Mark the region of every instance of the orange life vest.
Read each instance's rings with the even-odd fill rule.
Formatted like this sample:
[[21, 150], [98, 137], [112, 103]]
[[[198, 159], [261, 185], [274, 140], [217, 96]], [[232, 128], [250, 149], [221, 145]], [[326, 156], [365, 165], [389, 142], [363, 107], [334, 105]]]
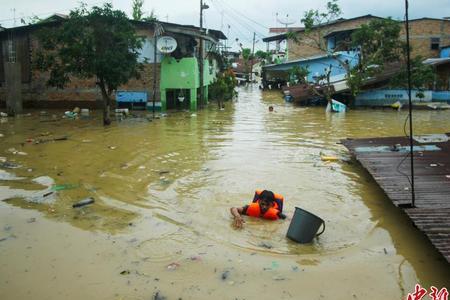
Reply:
[[263, 190], [256, 190], [254, 198], [252, 202], [248, 207], [246, 212], [248, 216], [255, 217], [261, 217], [265, 219], [276, 220], [279, 218], [279, 213], [281, 213], [283, 208], [284, 197], [282, 195], [278, 194], [274, 194], [275, 201], [273, 202], [273, 206], [266, 211], [262, 216], [259, 204], [260, 196]]

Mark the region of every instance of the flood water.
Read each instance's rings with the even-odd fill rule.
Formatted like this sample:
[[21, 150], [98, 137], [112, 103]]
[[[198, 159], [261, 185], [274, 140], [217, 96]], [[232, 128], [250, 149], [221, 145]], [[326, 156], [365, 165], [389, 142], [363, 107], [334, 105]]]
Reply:
[[[278, 92], [260, 92], [257, 87], [240, 88], [238, 99], [220, 112], [214, 103], [194, 114], [187, 112], [175, 112], [151, 122], [145, 118], [127, 118], [106, 128], [101, 125], [101, 112], [95, 112], [90, 119], [61, 120], [62, 111], [51, 111], [45, 116], [34, 110], [31, 116], [5, 120], [0, 125], [0, 159], [11, 164], [0, 168], [0, 299], [404, 299], [417, 282], [428, 289], [431, 285], [450, 288], [450, 269], [447, 263], [399, 209], [393, 206], [377, 185], [339, 142], [343, 138], [402, 135], [406, 111], [376, 110], [356, 110], [343, 114], [326, 114], [323, 108], [304, 108], [285, 103]], [[297, 205], [326, 219], [326, 231], [312, 245], [300, 245], [285, 239], [289, 221], [268, 221], [247, 218], [243, 230], [233, 230], [229, 207], [249, 204], [256, 188], [272, 190], [285, 196], [285, 212], [291, 217]], [[414, 117], [416, 133], [442, 133], [450, 131], [450, 111], [416, 111]], [[94, 197], [95, 204], [76, 209], [71, 205], [87, 197]], [[338, 162], [323, 162], [320, 155], [337, 156]], [[49, 141], [67, 135], [67, 140]], [[270, 104], [276, 108], [274, 112], [267, 111]], [[57, 121], [53, 121], [51, 114], [57, 114]]]

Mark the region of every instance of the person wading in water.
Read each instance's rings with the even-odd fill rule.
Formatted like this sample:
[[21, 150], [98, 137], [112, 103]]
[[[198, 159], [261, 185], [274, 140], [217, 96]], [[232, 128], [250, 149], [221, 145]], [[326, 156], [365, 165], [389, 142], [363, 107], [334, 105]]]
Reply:
[[284, 197], [279, 194], [275, 194], [271, 191], [265, 190], [256, 190], [254, 198], [251, 204], [240, 207], [232, 207], [230, 211], [234, 219], [233, 225], [237, 228], [242, 228], [245, 222], [241, 215], [243, 215], [271, 220], [285, 219], [287, 217], [282, 213], [283, 209]]

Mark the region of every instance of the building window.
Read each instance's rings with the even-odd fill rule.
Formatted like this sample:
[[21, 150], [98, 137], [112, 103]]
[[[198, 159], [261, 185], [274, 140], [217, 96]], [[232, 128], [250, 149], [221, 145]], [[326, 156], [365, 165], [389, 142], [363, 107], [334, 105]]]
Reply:
[[16, 51], [14, 43], [15, 42], [11, 39], [9, 39], [7, 43], [7, 50], [8, 58], [8, 62], [15, 63], [16, 61]]
[[431, 50], [439, 50], [440, 44], [440, 38], [431, 38]]

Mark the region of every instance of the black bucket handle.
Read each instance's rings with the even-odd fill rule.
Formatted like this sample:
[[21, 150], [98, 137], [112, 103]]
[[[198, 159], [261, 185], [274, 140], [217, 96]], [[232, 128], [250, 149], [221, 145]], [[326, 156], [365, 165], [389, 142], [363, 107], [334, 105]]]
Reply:
[[320, 236], [323, 232], [324, 234], [325, 228], [325, 221], [322, 220], [323, 229], [320, 233], [316, 234], [316, 237]]

